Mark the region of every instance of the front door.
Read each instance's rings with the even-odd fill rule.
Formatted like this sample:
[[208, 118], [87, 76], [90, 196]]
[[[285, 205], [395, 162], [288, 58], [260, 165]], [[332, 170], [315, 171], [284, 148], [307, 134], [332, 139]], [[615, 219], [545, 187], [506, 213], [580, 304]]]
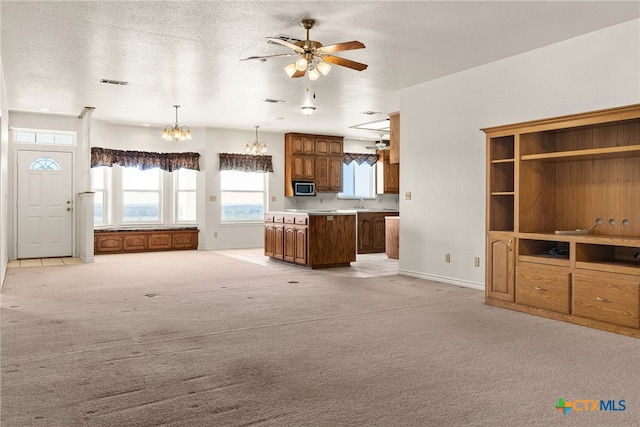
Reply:
[[72, 229], [73, 207], [72, 178], [73, 172], [72, 153], [66, 152], [53, 152], [20, 150], [17, 155], [18, 159], [17, 164], [17, 259], [30, 258], [59, 257], [72, 256]]

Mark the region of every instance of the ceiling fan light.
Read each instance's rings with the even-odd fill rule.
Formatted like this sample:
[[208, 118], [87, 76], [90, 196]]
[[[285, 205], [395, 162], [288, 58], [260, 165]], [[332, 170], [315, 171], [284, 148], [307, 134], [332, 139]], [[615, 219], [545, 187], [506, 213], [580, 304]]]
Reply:
[[315, 68], [313, 68], [309, 70], [308, 75], [309, 79], [313, 81], [317, 80], [318, 79], [320, 75], [317, 69]]
[[295, 62], [285, 67], [284, 69], [288, 76], [291, 77], [295, 74], [297, 70]]
[[322, 62], [318, 62], [316, 66], [316, 67], [324, 76], [328, 75], [331, 69], [331, 67], [328, 63]]
[[295, 66], [298, 71], [304, 71], [306, 70], [308, 65], [308, 61], [304, 58], [300, 58], [295, 62]]
[[302, 106], [301, 109], [302, 113], [306, 116], [311, 116], [309, 115], [313, 114], [316, 109], [315, 107], [311, 106]]

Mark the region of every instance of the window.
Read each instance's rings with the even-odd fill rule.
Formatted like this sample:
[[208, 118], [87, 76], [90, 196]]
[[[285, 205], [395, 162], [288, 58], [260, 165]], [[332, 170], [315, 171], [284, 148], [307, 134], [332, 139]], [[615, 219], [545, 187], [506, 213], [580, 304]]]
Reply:
[[221, 186], [221, 221], [226, 222], [262, 221], [264, 217], [265, 203], [265, 186], [266, 180], [265, 173], [233, 171], [227, 170], [220, 172]]
[[23, 129], [15, 131], [15, 138], [16, 142], [20, 143], [43, 144], [70, 145], [75, 145], [76, 132], [53, 131], [39, 130], [35, 131]]
[[142, 222], [144, 223], [161, 221], [161, 195], [162, 191], [161, 178], [161, 170], [157, 168], [145, 170], [143, 171], [133, 167], [124, 167], [122, 171], [122, 222]]
[[196, 222], [196, 183], [197, 171], [182, 168], [173, 172], [174, 178], [174, 190], [175, 195], [174, 199], [175, 211], [175, 218], [176, 222]]
[[343, 164], [343, 191], [338, 196], [342, 198], [375, 198], [375, 168], [366, 162], [359, 165], [356, 161], [352, 161], [349, 165]]
[[30, 166], [28, 170], [54, 170], [58, 171], [62, 169], [59, 164], [53, 159], [44, 157], [45, 158], [39, 158], [33, 161]]
[[110, 208], [109, 201], [111, 177], [111, 167], [100, 166], [91, 169], [92, 181], [92, 189], [95, 193], [94, 198], [94, 225], [105, 225], [110, 223]]

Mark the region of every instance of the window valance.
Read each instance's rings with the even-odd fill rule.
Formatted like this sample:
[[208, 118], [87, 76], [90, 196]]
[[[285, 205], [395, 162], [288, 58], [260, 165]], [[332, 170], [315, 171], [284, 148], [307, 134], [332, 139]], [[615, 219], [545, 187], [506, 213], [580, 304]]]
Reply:
[[112, 167], [115, 164], [125, 167], [136, 167], [142, 170], [155, 168], [159, 168], [170, 172], [181, 168], [190, 169], [199, 171], [199, 160], [200, 154], [195, 152], [156, 153], [152, 152], [133, 151], [109, 149], [98, 147], [91, 147], [91, 167], [106, 166]]
[[357, 164], [360, 165], [365, 162], [372, 166], [377, 162], [378, 158], [376, 154], [349, 153], [343, 153], [343, 164], [348, 165], [355, 160]]
[[268, 155], [251, 155], [239, 154], [219, 153], [219, 171], [230, 170], [249, 172], [273, 172], [272, 160], [272, 156]]

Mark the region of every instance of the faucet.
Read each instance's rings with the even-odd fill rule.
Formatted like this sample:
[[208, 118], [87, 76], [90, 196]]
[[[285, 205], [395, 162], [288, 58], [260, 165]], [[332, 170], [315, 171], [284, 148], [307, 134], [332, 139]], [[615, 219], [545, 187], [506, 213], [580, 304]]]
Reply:
[[354, 208], [359, 209], [361, 209], [365, 207], [364, 205], [364, 201], [363, 199], [359, 199], [358, 203], [354, 206]]

